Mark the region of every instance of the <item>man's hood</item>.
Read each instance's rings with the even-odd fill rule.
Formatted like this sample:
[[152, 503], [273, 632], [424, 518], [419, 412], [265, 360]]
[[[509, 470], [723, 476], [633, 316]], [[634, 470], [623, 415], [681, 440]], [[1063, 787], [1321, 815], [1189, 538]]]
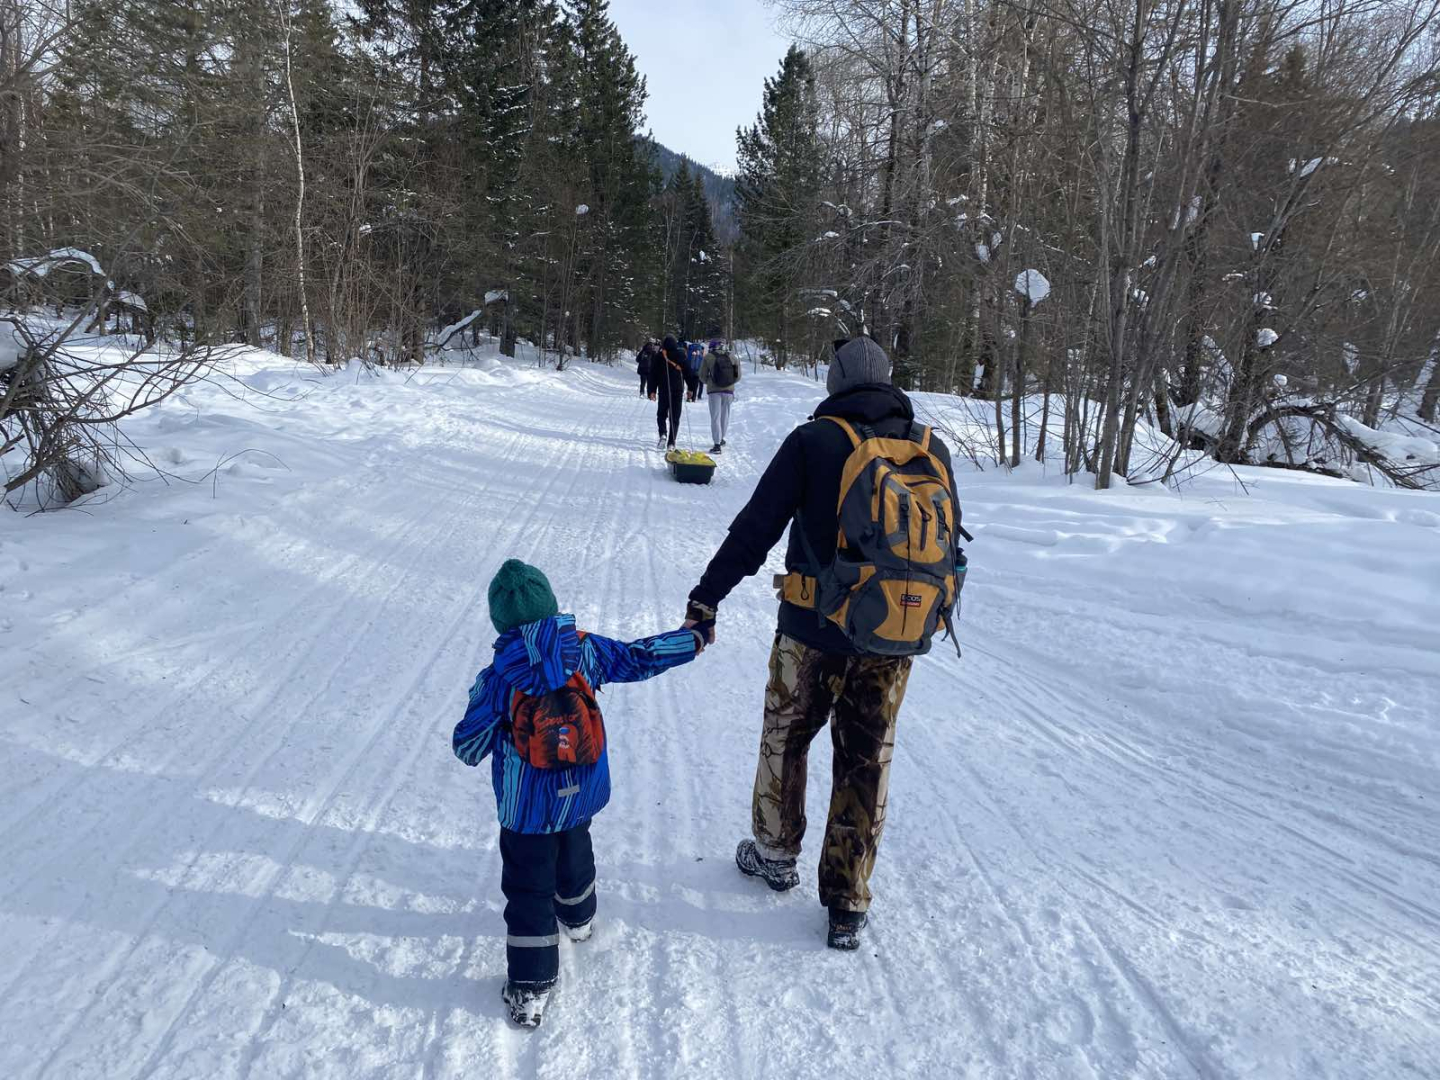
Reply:
[[913, 423], [914, 411], [909, 398], [899, 389], [887, 383], [871, 383], [850, 388], [827, 398], [816, 409], [812, 419], [830, 416], [872, 425], [887, 418], [902, 418]]
[[501, 635], [495, 643], [495, 669], [513, 688], [529, 695], [536, 695], [557, 689], [565, 684], [578, 668], [580, 661], [580, 643], [573, 614], [560, 614], [515, 628]]

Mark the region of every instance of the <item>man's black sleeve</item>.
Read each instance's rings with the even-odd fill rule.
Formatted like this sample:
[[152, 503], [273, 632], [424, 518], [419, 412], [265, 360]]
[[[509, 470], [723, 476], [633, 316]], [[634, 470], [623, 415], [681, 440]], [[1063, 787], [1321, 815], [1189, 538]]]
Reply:
[[805, 484], [805, 461], [801, 437], [802, 428], [788, 436], [764, 473], [749, 501], [732, 523], [726, 538], [710, 562], [699, 583], [689, 596], [691, 600], [716, 608], [743, 578], [756, 574], [800, 507]]

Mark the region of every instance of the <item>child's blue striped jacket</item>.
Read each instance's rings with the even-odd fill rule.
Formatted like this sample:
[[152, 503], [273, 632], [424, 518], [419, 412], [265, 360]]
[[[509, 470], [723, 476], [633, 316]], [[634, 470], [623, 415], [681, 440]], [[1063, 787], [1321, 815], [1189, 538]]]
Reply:
[[576, 632], [574, 616], [562, 614], [508, 631], [495, 642], [495, 663], [480, 672], [471, 690], [466, 714], [453, 733], [453, 752], [468, 765], [475, 766], [492, 753], [492, 776], [501, 827], [528, 834], [561, 832], [586, 823], [605, 806], [611, 796], [607, 749], [594, 764], [563, 769], [536, 769], [519, 757], [508, 725], [513, 691], [538, 694], [561, 687], [578, 669], [596, 692], [608, 682], [639, 682], [694, 659], [698, 641], [691, 630], [676, 630], [627, 644], [588, 633], [582, 640]]

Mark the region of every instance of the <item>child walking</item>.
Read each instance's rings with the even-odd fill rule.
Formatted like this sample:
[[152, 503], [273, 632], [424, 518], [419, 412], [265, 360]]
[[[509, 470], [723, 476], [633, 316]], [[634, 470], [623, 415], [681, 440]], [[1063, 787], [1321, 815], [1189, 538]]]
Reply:
[[480, 672], [470, 692], [468, 709], [453, 733], [453, 752], [467, 765], [476, 766], [489, 754], [501, 833], [502, 889], [506, 902], [508, 979], [501, 994], [515, 1024], [537, 1027], [558, 975], [559, 932], [578, 942], [590, 937], [597, 905], [590, 821], [609, 801], [610, 787], [605, 730], [595, 694], [607, 682], [640, 682], [693, 659], [703, 648], [705, 628], [680, 629], [626, 644], [576, 630], [574, 615], [560, 614], [551, 586], [542, 572], [514, 558], [503, 565], [488, 588], [490, 617], [498, 633], [494, 662]]

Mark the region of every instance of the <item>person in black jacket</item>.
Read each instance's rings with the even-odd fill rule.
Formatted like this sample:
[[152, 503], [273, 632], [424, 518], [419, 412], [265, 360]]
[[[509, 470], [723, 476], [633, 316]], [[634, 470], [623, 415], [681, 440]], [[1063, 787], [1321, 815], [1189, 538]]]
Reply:
[[658, 350], [657, 344], [652, 340], [647, 340], [637, 354], [636, 362], [640, 383], [640, 393], [643, 397], [647, 393], [649, 379], [655, 356]]
[[[753, 839], [740, 842], [736, 857], [740, 870], [783, 892], [799, 883], [796, 863], [805, 829], [806, 756], [810, 742], [829, 722], [834, 746], [833, 785], [819, 872], [820, 900], [830, 911], [828, 944], [840, 949], [856, 949], [872, 896], [868, 884], [882, 830], [896, 719], [904, 694], [912, 658], [869, 655], [859, 650], [836, 624], [811, 611], [782, 601], [770, 664], [760, 756], [753, 796]], [[789, 526], [786, 569], [814, 574], [800, 530], [821, 566], [828, 565], [837, 551], [839, 484], [853, 444], [839, 425], [819, 419], [831, 415], [870, 427], [878, 436], [905, 439], [911, 434], [915, 411], [906, 395], [890, 383], [890, 360], [876, 342], [860, 337], [838, 347], [827, 381], [828, 396], [810, 420], [787, 436], [690, 596], [686, 619], [698, 625], [711, 623], [720, 604], [743, 578], [755, 574]], [[950, 473], [949, 449], [933, 438], [931, 447]]]
[[647, 386], [650, 399], [658, 402], [657, 421], [659, 436], [656, 449], [674, 449], [684, 402], [688, 394], [692, 399], [698, 387], [698, 377], [689, 373], [685, 365], [685, 351], [674, 336], [666, 336], [659, 352], [652, 360]]

